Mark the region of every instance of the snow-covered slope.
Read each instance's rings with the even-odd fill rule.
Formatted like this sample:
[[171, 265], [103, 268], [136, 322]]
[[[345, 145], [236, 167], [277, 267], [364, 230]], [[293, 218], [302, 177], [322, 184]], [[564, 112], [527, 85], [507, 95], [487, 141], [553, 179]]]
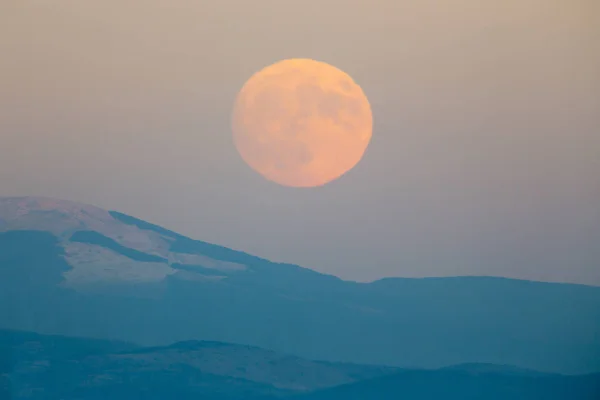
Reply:
[[245, 265], [210, 258], [204, 255], [180, 253], [170, 250], [175, 238], [152, 230], [142, 229], [135, 225], [125, 223], [113, 216], [115, 214], [94, 206], [64, 200], [36, 197], [21, 197], [17, 198], [0, 198], [0, 232], [20, 230], [41, 230], [50, 232], [58, 238], [65, 253], [65, 259], [73, 269], [64, 273], [66, 285], [82, 283], [125, 281], [142, 282], [151, 282], [163, 280], [168, 276], [178, 274], [180, 278], [195, 279], [220, 279], [226, 275], [220, 275], [219, 270], [225, 273], [247, 269]]

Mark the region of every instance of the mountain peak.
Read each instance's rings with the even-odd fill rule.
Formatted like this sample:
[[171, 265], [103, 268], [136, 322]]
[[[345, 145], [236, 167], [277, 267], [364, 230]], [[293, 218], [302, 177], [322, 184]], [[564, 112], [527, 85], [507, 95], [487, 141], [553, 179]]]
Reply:
[[123, 214], [111, 212], [95, 206], [75, 202], [44, 197], [9, 197], [0, 199], [0, 232], [21, 231], [45, 231], [56, 237], [63, 250], [64, 257], [72, 269], [64, 274], [67, 284], [96, 283], [109, 281], [136, 282], [152, 282], [162, 280], [171, 275], [176, 275], [183, 279], [214, 279], [224, 276], [225, 271], [243, 270], [247, 267], [241, 264], [212, 259], [198, 252], [173, 250], [173, 245], [177, 240], [188, 239], [180, 235], [176, 236], [167, 234], [168, 230], [147, 229], [139, 224], [128, 221]]
[[[314, 359], [400, 366], [439, 367], [473, 361], [549, 371], [577, 373], [598, 370], [598, 353], [600, 288], [485, 278], [389, 279], [371, 283], [348, 282], [298, 266], [278, 263], [213, 244], [195, 240], [127, 215], [77, 203], [54, 199], [26, 197], [0, 199], [0, 304], [23, 304], [23, 307], [0, 307], [0, 320], [5, 327], [121, 340], [155, 346], [171, 342], [194, 339], [214, 340], [251, 345]], [[546, 340], [538, 340], [541, 331]], [[475, 370], [487, 369], [478, 365]]]
[[101, 229], [106, 225], [114, 225], [114, 220], [106, 210], [93, 206], [75, 202], [44, 197], [0, 197], [0, 231], [14, 230], [18, 229], [23, 230], [28, 229], [47, 230], [60, 235], [68, 234], [80, 229]]

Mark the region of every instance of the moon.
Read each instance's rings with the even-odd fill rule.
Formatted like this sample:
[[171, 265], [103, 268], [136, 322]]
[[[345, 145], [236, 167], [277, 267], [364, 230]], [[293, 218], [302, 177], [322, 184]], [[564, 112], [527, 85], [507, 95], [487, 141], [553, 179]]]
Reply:
[[296, 187], [315, 187], [324, 185], [338, 178], [356, 166], [363, 156], [371, 140], [373, 120], [370, 104], [362, 89], [347, 73], [326, 63], [310, 59], [286, 59], [266, 67], [251, 76], [238, 93], [232, 115], [232, 128], [235, 147], [244, 161], [254, 170], [269, 180], [285, 186]]

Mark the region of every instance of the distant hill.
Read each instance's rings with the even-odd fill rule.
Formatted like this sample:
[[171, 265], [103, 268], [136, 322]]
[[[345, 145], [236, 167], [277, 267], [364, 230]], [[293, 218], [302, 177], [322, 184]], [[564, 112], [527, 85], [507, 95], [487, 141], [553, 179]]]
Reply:
[[350, 282], [294, 265], [276, 263], [238, 251], [192, 239], [121, 213], [67, 201], [39, 198], [0, 198], [0, 327], [45, 333], [116, 340], [147, 346], [161, 346], [180, 341], [201, 340], [240, 343], [309, 359], [416, 368], [436, 368], [465, 363], [488, 363], [549, 372], [580, 373], [600, 371], [600, 287], [479, 277], [412, 279], [389, 278], [371, 283]]
[[311, 361], [254, 347], [216, 342], [189, 341], [161, 347], [141, 348], [127, 343], [35, 334], [26, 332], [0, 330], [0, 360], [6, 368], [0, 374], [3, 378], [5, 399], [18, 400], [41, 400], [54, 399], [69, 400], [192, 399], [215, 400], [311, 400], [394, 399], [417, 400], [433, 399], [488, 400], [596, 400], [600, 390], [600, 375], [570, 376], [547, 374], [505, 366], [483, 365], [461, 365], [438, 370], [403, 370], [385, 367]]
[[254, 347], [215, 342], [189, 341], [162, 347], [141, 348], [127, 343], [70, 337], [42, 335], [26, 332], [0, 330], [0, 362], [4, 367], [5, 382], [10, 382], [12, 399], [117, 399], [144, 398], [158, 399], [177, 398], [242, 399], [266, 396], [276, 398], [340, 385], [389, 374], [400, 371], [394, 368], [337, 363], [315, 362]]
[[296, 397], [295, 400], [363, 400], [367, 399], [388, 400], [506, 400], [596, 400], [600, 397], [600, 374], [581, 376], [548, 375], [535, 377], [528, 375], [506, 374], [499, 372], [488, 372], [476, 374], [458, 369], [451, 370], [423, 371], [406, 371], [394, 375], [346, 385]]

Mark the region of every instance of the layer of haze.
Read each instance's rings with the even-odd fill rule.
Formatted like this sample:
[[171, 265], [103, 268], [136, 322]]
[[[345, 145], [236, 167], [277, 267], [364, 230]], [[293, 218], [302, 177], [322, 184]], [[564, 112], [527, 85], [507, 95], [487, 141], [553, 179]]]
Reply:
[[[349, 279], [370, 280], [386, 276], [491, 275], [600, 285], [600, 6], [598, 0], [356, 0], [248, 1], [134, 0], [4, 0], [0, 2], [0, 196], [41, 195], [80, 201], [125, 212], [189, 235], [279, 261], [292, 262]], [[232, 145], [230, 115], [236, 93], [253, 73], [276, 60], [293, 57], [311, 58], [331, 63], [352, 75], [369, 97], [374, 113], [374, 136], [364, 158], [353, 171], [323, 188], [292, 189], [269, 182], [245, 165]]]

